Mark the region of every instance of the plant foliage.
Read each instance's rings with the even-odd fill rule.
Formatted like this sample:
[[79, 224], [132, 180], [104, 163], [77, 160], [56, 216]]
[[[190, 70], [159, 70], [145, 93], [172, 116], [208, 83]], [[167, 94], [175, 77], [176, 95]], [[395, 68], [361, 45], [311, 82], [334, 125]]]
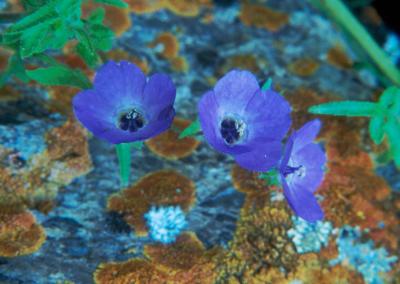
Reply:
[[[26, 15], [7, 29], [1, 37], [1, 44], [7, 48], [14, 50], [14, 55], [10, 58], [7, 69], [0, 75], [0, 87], [13, 76], [25, 82], [31, 79], [46, 85], [68, 85], [83, 88], [90, 88], [89, 81], [81, 71], [72, 69], [55, 62], [50, 67], [27, 71], [25, 67], [29, 64], [37, 65], [37, 59], [43, 57], [50, 51], [56, 51], [62, 49], [69, 41], [77, 40], [76, 53], [81, 57], [89, 67], [94, 68], [100, 63], [98, 52], [111, 50], [114, 35], [111, 29], [103, 24], [105, 12], [103, 8], [98, 8], [91, 12], [88, 17], [82, 19], [82, 0], [23, 0], [22, 3], [26, 11]], [[121, 0], [98, 0], [94, 2], [124, 8], [128, 5]]]
[[314, 114], [333, 115], [355, 117], [370, 117], [369, 130], [371, 138], [376, 144], [381, 144], [386, 134], [390, 147], [390, 155], [394, 160], [397, 167], [400, 168], [400, 89], [396, 87], [389, 87], [381, 94], [379, 101], [375, 103], [371, 102], [350, 101], [332, 102], [313, 106], [309, 108], [309, 112]]

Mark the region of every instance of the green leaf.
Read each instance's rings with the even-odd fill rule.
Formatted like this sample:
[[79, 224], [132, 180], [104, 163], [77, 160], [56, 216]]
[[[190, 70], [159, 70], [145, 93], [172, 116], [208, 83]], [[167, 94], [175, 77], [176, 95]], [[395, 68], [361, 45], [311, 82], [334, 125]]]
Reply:
[[39, 68], [34, 70], [26, 71], [28, 77], [44, 85], [57, 86], [74, 86], [79, 88], [86, 89], [91, 88], [91, 84], [87, 77], [83, 74], [80, 70], [72, 69], [62, 66], [56, 66], [52, 67], [44, 68]]
[[280, 183], [279, 178], [279, 174], [277, 170], [275, 169], [273, 169], [267, 172], [261, 173], [259, 176], [259, 178], [264, 180], [265, 181], [267, 185], [279, 185]]
[[104, 4], [118, 7], [123, 8], [127, 8], [128, 6], [129, 5], [122, 0], [95, 0], [95, 2]]
[[116, 149], [119, 165], [120, 178], [121, 184], [121, 188], [126, 188], [129, 184], [130, 171], [131, 163], [131, 154], [130, 156], [131, 144], [129, 143], [122, 143], [120, 144], [116, 144]]
[[268, 80], [264, 83], [262, 87], [262, 91], [265, 91], [270, 89], [272, 85], [272, 78], [268, 78]]
[[91, 12], [88, 18], [88, 22], [92, 23], [93, 24], [102, 24], [103, 21], [105, 16], [105, 9], [101, 7], [97, 8]]
[[52, 28], [51, 26], [54, 21], [47, 21], [43, 23], [38, 25], [37, 25], [30, 29], [25, 30], [22, 34], [21, 38], [21, 42], [20, 49], [21, 57], [24, 58], [32, 56], [33, 54], [40, 53], [46, 50], [50, 45], [51, 47], [52, 37], [49, 36], [51, 32]]
[[6, 32], [6, 34], [8, 33], [12, 33], [21, 32], [26, 29], [29, 29], [39, 24], [49, 20], [53, 20], [59, 17], [54, 9], [56, 2], [57, 1], [52, 1], [52, 2], [40, 8], [29, 15], [23, 18], [19, 21], [10, 27]]
[[141, 150], [142, 149], [144, 144], [143, 141], [138, 141], [130, 143], [131, 147], [137, 150]]
[[382, 94], [379, 99], [379, 104], [386, 108], [390, 108], [393, 105], [396, 100], [399, 100], [400, 96], [400, 89], [396, 87], [393, 86], [386, 89], [385, 90]]
[[114, 35], [113, 31], [109, 28], [101, 24], [91, 24], [86, 28], [88, 28], [88, 32], [93, 44], [96, 48], [97, 50], [106, 51], [104, 52], [108, 51], [112, 48], [113, 38], [114, 40]]
[[331, 115], [342, 116], [351, 116], [362, 117], [366, 116], [367, 117], [372, 116], [380, 112], [380, 108], [379, 108], [378, 104], [370, 102], [352, 101], [342, 101], [340, 102], [332, 102], [313, 106], [308, 109], [309, 112], [315, 114]]
[[91, 40], [85, 31], [81, 29], [77, 29], [76, 32], [76, 36], [79, 41], [79, 43], [76, 48], [76, 49], [78, 53], [91, 68], [93, 68], [97, 65], [98, 61], [98, 56], [95, 49], [93, 44], [92, 44]]
[[375, 144], [379, 145], [382, 141], [384, 137], [384, 124], [385, 120], [383, 115], [378, 115], [372, 117], [369, 124], [369, 131], [371, 139], [373, 140]]
[[390, 117], [388, 121], [385, 126], [385, 131], [389, 140], [390, 150], [393, 156], [394, 161], [396, 165], [396, 167], [400, 168], [400, 122], [393, 117]]
[[200, 121], [197, 119], [194, 121], [186, 128], [179, 134], [179, 139], [182, 139], [186, 137], [195, 136], [199, 131], [200, 133], [201, 129]]

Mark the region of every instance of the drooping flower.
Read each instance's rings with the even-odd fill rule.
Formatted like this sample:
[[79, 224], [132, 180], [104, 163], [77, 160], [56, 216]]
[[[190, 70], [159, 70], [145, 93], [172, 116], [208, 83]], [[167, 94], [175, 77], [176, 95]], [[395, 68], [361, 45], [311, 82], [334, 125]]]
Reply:
[[305, 124], [299, 130], [294, 132], [288, 139], [280, 165], [279, 170], [282, 184], [285, 196], [290, 206], [297, 215], [310, 222], [314, 222], [323, 218], [323, 213], [316, 199], [313, 194], [321, 183], [324, 175], [324, 167], [326, 160], [325, 155], [320, 146], [313, 142], [319, 131], [322, 123], [316, 119]]
[[95, 77], [93, 89], [83, 91], [79, 93], [74, 97], [73, 102], [74, 113], [80, 122], [97, 137], [107, 140], [111, 143], [116, 144], [148, 139], [168, 129], [172, 122], [175, 112], [173, 107], [176, 91], [174, 84], [167, 75], [158, 73], [151, 76], [148, 80], [141, 70], [135, 65], [126, 61], [117, 62], [109, 61], [98, 70]]
[[281, 95], [270, 89], [266, 91], [262, 91], [254, 75], [247, 71], [233, 70], [220, 79], [212, 90], [204, 94], [198, 105], [200, 123], [206, 140], [213, 147], [220, 152], [232, 155], [238, 164], [247, 169], [254, 171], [266, 171], [277, 165], [282, 153], [281, 146], [281, 141], [287, 132], [291, 124], [289, 103]]
[[149, 229], [150, 237], [154, 240], [160, 242], [164, 244], [168, 244], [174, 242], [178, 236], [187, 225], [186, 216], [181, 207], [177, 206], [168, 206], [164, 207], [158, 207], [160, 208], [152, 207], [144, 216], [147, 222]]

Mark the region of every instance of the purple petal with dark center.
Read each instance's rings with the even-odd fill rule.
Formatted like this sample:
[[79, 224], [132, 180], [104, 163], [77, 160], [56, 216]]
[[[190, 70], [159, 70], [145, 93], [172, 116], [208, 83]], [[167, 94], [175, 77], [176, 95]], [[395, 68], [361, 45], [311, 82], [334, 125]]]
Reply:
[[230, 113], [234, 113], [238, 115], [242, 114], [243, 111], [247, 103], [251, 98], [260, 88], [256, 78], [253, 74], [248, 71], [233, 70], [229, 72], [218, 81], [214, 88], [215, 95], [215, 99], [218, 105], [222, 108], [221, 111]]
[[244, 119], [249, 127], [248, 134], [249, 135], [248, 140], [251, 141], [261, 142], [267, 140], [281, 140], [286, 134], [290, 127], [291, 123], [290, 113], [291, 109], [289, 103], [284, 98], [284, 97], [271, 90], [265, 92], [258, 90], [247, 103], [245, 110]]
[[280, 141], [273, 141], [257, 144], [250, 144], [252, 151], [241, 154], [235, 155], [235, 161], [242, 167], [251, 171], [265, 172], [269, 170], [277, 165], [282, 153], [282, 146]]
[[220, 125], [221, 117], [220, 110], [214, 91], [210, 91], [203, 95], [199, 102], [198, 107], [199, 119], [203, 132], [203, 134], [208, 143], [217, 150], [224, 153], [231, 154], [238, 154], [250, 151], [251, 150], [248, 146], [238, 145], [230, 146], [226, 145], [221, 135], [220, 130]]
[[316, 199], [313, 194], [309, 191], [301, 187], [292, 187], [288, 185], [283, 177], [281, 179], [285, 196], [290, 206], [295, 213], [297, 215], [305, 220], [309, 222], [315, 222], [324, 218], [324, 214]]

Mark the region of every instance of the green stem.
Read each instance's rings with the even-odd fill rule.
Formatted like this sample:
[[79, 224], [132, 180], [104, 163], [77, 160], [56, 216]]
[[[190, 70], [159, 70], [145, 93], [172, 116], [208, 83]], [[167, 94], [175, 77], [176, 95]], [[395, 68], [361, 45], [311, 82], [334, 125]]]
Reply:
[[122, 188], [126, 188], [129, 184], [130, 171], [131, 163], [131, 157], [130, 153], [131, 145], [128, 143], [122, 143], [120, 144], [116, 144], [116, 150], [118, 158], [120, 175], [121, 187]]
[[378, 67], [391, 81], [397, 85], [400, 85], [400, 72], [392, 62], [389, 57], [380, 47], [361, 24], [348, 9], [342, 1], [338, 0], [313, 0], [316, 4], [331, 15], [334, 19], [337, 22], [354, 38], [373, 60]]

